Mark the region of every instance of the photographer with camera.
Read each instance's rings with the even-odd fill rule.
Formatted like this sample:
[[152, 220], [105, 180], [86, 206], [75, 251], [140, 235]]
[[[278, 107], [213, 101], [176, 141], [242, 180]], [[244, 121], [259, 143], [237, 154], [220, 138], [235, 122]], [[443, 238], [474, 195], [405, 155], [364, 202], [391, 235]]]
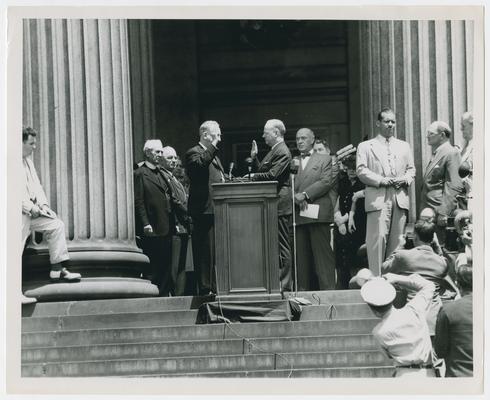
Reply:
[[[412, 274], [417, 274], [434, 283], [436, 289], [434, 293], [430, 307], [427, 313], [427, 321], [429, 328], [430, 334], [434, 336], [436, 317], [438, 312], [442, 304], [440, 294], [443, 286], [445, 286], [443, 281], [448, 269], [446, 259], [435, 252], [432, 246], [434, 238], [435, 224], [426, 220], [419, 220], [415, 223], [412, 234], [409, 229], [399, 246], [382, 265], [382, 274], [393, 273], [400, 275], [408, 276]], [[407, 292], [407, 301], [410, 301], [416, 294], [412, 292]], [[410, 243], [413, 239], [413, 245]]]

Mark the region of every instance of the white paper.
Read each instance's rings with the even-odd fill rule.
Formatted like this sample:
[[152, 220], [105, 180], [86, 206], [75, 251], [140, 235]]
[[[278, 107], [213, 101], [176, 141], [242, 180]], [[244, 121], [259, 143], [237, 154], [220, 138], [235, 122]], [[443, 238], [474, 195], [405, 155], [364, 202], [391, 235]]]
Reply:
[[317, 204], [308, 204], [306, 209], [301, 211], [300, 211], [299, 215], [303, 217], [314, 219], [318, 219], [319, 211], [319, 205]]

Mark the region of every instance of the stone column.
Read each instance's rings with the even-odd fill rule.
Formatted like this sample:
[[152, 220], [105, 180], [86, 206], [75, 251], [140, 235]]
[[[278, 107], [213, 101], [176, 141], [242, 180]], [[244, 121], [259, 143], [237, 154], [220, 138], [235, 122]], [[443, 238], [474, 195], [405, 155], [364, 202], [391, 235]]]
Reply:
[[[453, 131], [452, 143], [459, 144], [463, 141], [459, 126], [462, 113], [472, 108], [473, 100], [473, 21], [421, 21], [359, 21], [359, 44], [360, 58], [362, 131], [372, 136], [374, 132], [376, 114], [383, 106], [389, 106], [395, 110], [397, 118], [396, 136], [409, 142], [414, 152], [415, 165], [417, 170], [416, 181], [420, 183], [431, 153], [425, 135], [427, 126], [433, 121], [442, 120], [449, 123]], [[412, 185], [411, 219], [416, 216], [416, 193], [421, 192]]]
[[149, 20], [128, 20], [128, 27], [129, 49], [131, 87], [132, 118], [134, 161], [139, 163], [143, 158], [143, 147], [146, 140], [153, 138], [160, 137], [165, 143], [168, 132], [161, 132], [157, 132], [156, 128], [155, 113], [155, 105], [153, 63], [153, 55], [152, 22]]
[[44, 243], [30, 245], [24, 256], [24, 284], [27, 294], [43, 299], [60, 299], [147, 296], [158, 295], [157, 287], [139, 278], [149, 259], [136, 247], [134, 228], [132, 131], [127, 20], [58, 20], [24, 20], [24, 90], [23, 107], [24, 125], [32, 126], [39, 132], [38, 145], [35, 156], [35, 163], [51, 206], [65, 223], [67, 240], [70, 254], [70, 269], [82, 273], [83, 278], [80, 283], [64, 284], [47, 284], [49, 263]]

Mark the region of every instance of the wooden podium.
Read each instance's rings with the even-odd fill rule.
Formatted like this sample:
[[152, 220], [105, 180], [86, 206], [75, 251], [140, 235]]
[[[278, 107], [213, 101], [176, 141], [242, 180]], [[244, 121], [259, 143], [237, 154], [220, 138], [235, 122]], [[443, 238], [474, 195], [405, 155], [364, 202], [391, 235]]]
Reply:
[[277, 181], [265, 182], [238, 182], [212, 184], [214, 204], [215, 224], [215, 238], [217, 281], [217, 286], [219, 296], [279, 294], [278, 220], [277, 211]]

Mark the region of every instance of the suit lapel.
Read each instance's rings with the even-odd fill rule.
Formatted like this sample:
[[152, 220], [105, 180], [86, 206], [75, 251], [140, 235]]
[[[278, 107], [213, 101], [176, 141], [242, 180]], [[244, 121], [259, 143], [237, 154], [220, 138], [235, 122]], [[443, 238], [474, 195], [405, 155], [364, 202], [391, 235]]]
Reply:
[[447, 144], [442, 144], [436, 152], [435, 156], [429, 162], [426, 169], [424, 177], [425, 176], [427, 176], [435, 167], [439, 162], [446, 154], [447, 152], [445, 148]]
[[[144, 172], [149, 181], [150, 181], [158, 187], [162, 192], [167, 193], [165, 189], [166, 188], [161, 185], [161, 183], [155, 173], [149, 168], [145, 166]], [[168, 183], [166, 178], [165, 178], [161, 172], [157, 172], [167, 184], [168, 187]]]
[[387, 158], [386, 158], [384, 149], [381, 147], [382, 145], [379, 140], [377, 138], [373, 139], [372, 139], [370, 144], [371, 150], [374, 155], [380, 162], [385, 175], [387, 176], [390, 175], [389, 166]]
[[259, 166], [259, 171], [264, 165], [264, 164], [270, 160], [281, 144], [278, 144], [278, 145], [269, 151], [264, 158], [260, 163]]

